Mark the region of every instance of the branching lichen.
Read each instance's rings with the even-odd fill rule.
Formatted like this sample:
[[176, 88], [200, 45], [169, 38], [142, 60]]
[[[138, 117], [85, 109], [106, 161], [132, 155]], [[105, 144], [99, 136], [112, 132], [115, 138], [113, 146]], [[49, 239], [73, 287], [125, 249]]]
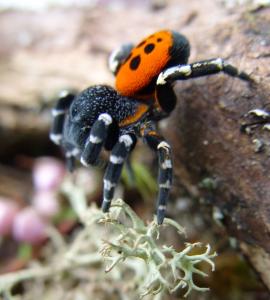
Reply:
[[[104, 214], [93, 205], [88, 206], [83, 192], [68, 180], [63, 186], [63, 191], [67, 196], [82, 225], [81, 229], [75, 234], [73, 240], [67, 241], [51, 227], [50, 232], [52, 241], [51, 245], [55, 248], [48, 260], [42, 265], [36, 263], [32, 268], [0, 276], [0, 294], [9, 295], [8, 299], [12, 299], [11, 289], [15, 284], [27, 280], [52, 280], [62, 274], [69, 274], [69, 280], [76, 279], [76, 271], [83, 269], [90, 272], [96, 272], [94, 277], [102, 278], [103, 281], [115, 286], [121, 296], [119, 299], [138, 299], [139, 297], [149, 299], [159, 299], [167, 292], [171, 293], [181, 288], [186, 290], [185, 297], [193, 290], [205, 291], [209, 289], [200, 287], [194, 283], [193, 277], [194, 273], [204, 277], [208, 275], [197, 267], [200, 262], [207, 262], [214, 272], [214, 264], [212, 260], [217, 254], [212, 252], [209, 244], [201, 254], [193, 254], [194, 248], [202, 247], [201, 243], [185, 244], [183, 250], [177, 251], [173, 246], [163, 245], [160, 241], [160, 229], [165, 226], [169, 226], [177, 230], [178, 234], [185, 236], [185, 230], [172, 219], [165, 219], [162, 226], [157, 225], [156, 219], [146, 225], [127, 204], [121, 200], [113, 201], [110, 214]], [[120, 286], [116, 283], [122, 278]], [[96, 281], [88, 284], [97, 285]], [[103, 283], [100, 283], [100, 290]]]
[[[203, 288], [196, 285], [193, 280], [193, 274], [198, 274], [204, 277], [208, 275], [202, 271], [196, 266], [201, 262], [205, 262], [209, 264], [214, 272], [214, 264], [212, 260], [217, 254], [211, 252], [210, 244], [206, 246], [206, 250], [202, 253], [198, 255], [192, 255], [191, 252], [195, 247], [202, 247], [201, 243], [185, 244], [184, 250], [178, 252], [171, 246], [161, 246], [158, 244], [159, 232], [160, 227], [155, 220], [146, 226], [142, 221], [131, 209], [126, 203], [119, 199], [112, 204], [112, 213], [99, 221], [111, 225], [119, 234], [116, 242], [106, 242], [101, 252], [105, 259], [110, 262], [106, 269], [107, 273], [121, 262], [125, 261], [130, 258], [137, 258], [145, 261], [146, 271], [141, 281], [140, 287], [142, 291], [141, 297], [152, 294], [153, 295], [166, 291], [173, 292], [180, 288], [187, 288], [185, 295], [186, 297], [192, 290], [203, 291], [209, 290], [207, 288]], [[126, 223], [119, 223], [118, 218], [112, 217], [116, 208], [120, 209], [120, 211], [131, 219], [131, 223], [128, 227]], [[184, 229], [171, 219], [164, 219], [164, 225], [169, 225], [177, 229], [179, 234], [184, 234]]]

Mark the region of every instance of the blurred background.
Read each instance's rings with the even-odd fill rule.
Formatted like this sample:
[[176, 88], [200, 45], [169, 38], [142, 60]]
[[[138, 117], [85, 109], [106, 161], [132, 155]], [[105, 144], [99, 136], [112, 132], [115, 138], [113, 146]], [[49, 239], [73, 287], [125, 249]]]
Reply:
[[[62, 89], [81, 90], [93, 84], [114, 84], [114, 79], [107, 66], [109, 53], [123, 43], [138, 42], [145, 36], [157, 30], [167, 28], [180, 31], [188, 37], [192, 45], [200, 36], [200, 32], [204, 32], [217, 25], [224, 16], [232, 20], [236, 14], [243, 9], [244, 4], [253, 5], [257, 1], [209, 0], [144, 0], [46, 0], [32, 1], [0, 0], [0, 273], [5, 273], [25, 268], [34, 259], [44, 258], [43, 247], [47, 247], [45, 226], [52, 223], [64, 236], [68, 236], [78, 226], [75, 215], [59, 190], [64, 179], [71, 176], [76, 183], [85, 193], [89, 202], [100, 204], [101, 196], [103, 169], [87, 169], [79, 166], [74, 175], [67, 174], [61, 150], [50, 142], [48, 135], [50, 129], [51, 117], [50, 111], [58, 94]], [[169, 214], [187, 228], [189, 240], [210, 243], [219, 254], [216, 260], [216, 271], [202, 283], [211, 287], [211, 292], [203, 294], [192, 293], [190, 299], [269, 299], [269, 294], [249, 264], [235, 247], [237, 242], [228, 236], [225, 230], [219, 223], [220, 212], [205, 205], [200, 208], [182, 187], [174, 187], [169, 208]], [[136, 178], [136, 185], [132, 185], [125, 170], [117, 194], [130, 204], [145, 220], [152, 217], [157, 189], [156, 178], [156, 159], [146, 146], [139, 144], [136, 148], [132, 157]], [[35, 299], [37, 291], [29, 285], [16, 287], [16, 293], [20, 299]], [[204, 46], [192, 48], [191, 60], [209, 57], [208, 53], [200, 53]], [[61, 297], [67, 299], [93, 299], [95, 292], [84, 298], [69, 298], [62, 292]], [[172, 295], [167, 299], [180, 299], [182, 295]], [[98, 299], [108, 299], [101, 292]], [[161, 128], [166, 128], [166, 121], [161, 124]], [[223, 51], [230, 51], [229, 47]], [[59, 294], [53, 299], [58, 299]]]

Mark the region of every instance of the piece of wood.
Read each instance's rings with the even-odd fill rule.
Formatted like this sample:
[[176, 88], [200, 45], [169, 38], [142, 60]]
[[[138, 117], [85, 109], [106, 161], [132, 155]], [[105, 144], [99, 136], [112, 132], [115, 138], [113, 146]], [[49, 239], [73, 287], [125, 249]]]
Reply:
[[[252, 12], [242, 15], [232, 24], [226, 18], [217, 26], [201, 36], [193, 43], [196, 53], [204, 53], [197, 58], [214, 57], [223, 57], [239, 68], [245, 70], [257, 80], [257, 85], [251, 86], [237, 79], [222, 75], [209, 77], [176, 84], [176, 91], [179, 99], [177, 107], [169, 120], [166, 134], [173, 147], [175, 170], [178, 180], [174, 185], [183, 184], [196, 197], [207, 197], [213, 207], [218, 207], [223, 215], [223, 222], [231, 235], [237, 238], [242, 244], [242, 248], [261, 275], [266, 285], [270, 288], [269, 272], [270, 252], [270, 131], [258, 128], [250, 135], [240, 133], [240, 125], [244, 114], [252, 109], [261, 108], [269, 104], [270, 86], [270, 33], [269, 29], [270, 19], [270, 8], [256, 12]], [[202, 187], [206, 180], [214, 182], [215, 187], [210, 191]], [[207, 43], [202, 42], [207, 38]]]
[[5, 166], [4, 165], [0, 165], [0, 196], [12, 199], [14, 199], [23, 207], [26, 203], [26, 199], [30, 199], [29, 198], [32, 192], [31, 178], [31, 174], [28, 172], [24, 171], [20, 171], [14, 168]]

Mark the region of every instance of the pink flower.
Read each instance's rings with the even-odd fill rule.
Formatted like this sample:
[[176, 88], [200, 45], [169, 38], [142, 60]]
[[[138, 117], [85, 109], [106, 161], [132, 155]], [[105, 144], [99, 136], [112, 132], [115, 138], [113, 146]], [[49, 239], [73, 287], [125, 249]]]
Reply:
[[12, 227], [13, 222], [15, 217], [19, 210], [18, 204], [14, 202], [14, 201], [7, 198], [1, 197], [0, 198], [0, 235], [9, 235], [7, 234], [11, 233]]
[[53, 190], [59, 187], [64, 177], [65, 173], [65, 169], [64, 164], [60, 161], [54, 158], [48, 157], [45, 157], [37, 159], [33, 169], [33, 180], [34, 186], [36, 190]]
[[49, 218], [55, 216], [59, 211], [59, 204], [56, 193], [52, 191], [48, 191], [44, 190], [46, 191], [39, 191], [33, 196], [32, 203], [37, 212], [44, 217]]
[[26, 207], [17, 214], [13, 224], [13, 237], [17, 240], [23, 242], [27, 242], [33, 244], [39, 244], [46, 239], [47, 236], [46, 231], [46, 223], [33, 207]]

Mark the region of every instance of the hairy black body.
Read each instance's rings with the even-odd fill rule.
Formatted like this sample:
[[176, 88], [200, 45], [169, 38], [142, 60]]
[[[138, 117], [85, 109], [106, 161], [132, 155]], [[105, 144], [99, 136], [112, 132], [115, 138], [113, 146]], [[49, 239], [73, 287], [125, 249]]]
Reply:
[[105, 212], [109, 210], [116, 186], [120, 178], [122, 168], [130, 153], [135, 146], [137, 138], [141, 138], [159, 156], [159, 174], [158, 178], [159, 190], [157, 201], [157, 223], [161, 224], [165, 216], [166, 207], [173, 176], [171, 150], [170, 145], [157, 133], [156, 126], [157, 121], [169, 115], [175, 106], [177, 98], [173, 89], [174, 82], [223, 72], [231, 76], [247, 81], [252, 79], [244, 72], [239, 72], [237, 68], [227, 63], [222, 58], [217, 58], [188, 64], [190, 49], [188, 40], [182, 35], [172, 31], [164, 30], [150, 36], [134, 47], [130, 44], [124, 45], [112, 53], [109, 60], [110, 69], [116, 76], [116, 89], [105, 85], [98, 85], [87, 88], [77, 95], [62, 93], [53, 111], [54, 120], [50, 136], [55, 143], [61, 145], [65, 153], [69, 170], [73, 171], [75, 159], [79, 159], [84, 166], [97, 165], [102, 148], [111, 151], [110, 157], [104, 177], [103, 199], [102, 208]]

